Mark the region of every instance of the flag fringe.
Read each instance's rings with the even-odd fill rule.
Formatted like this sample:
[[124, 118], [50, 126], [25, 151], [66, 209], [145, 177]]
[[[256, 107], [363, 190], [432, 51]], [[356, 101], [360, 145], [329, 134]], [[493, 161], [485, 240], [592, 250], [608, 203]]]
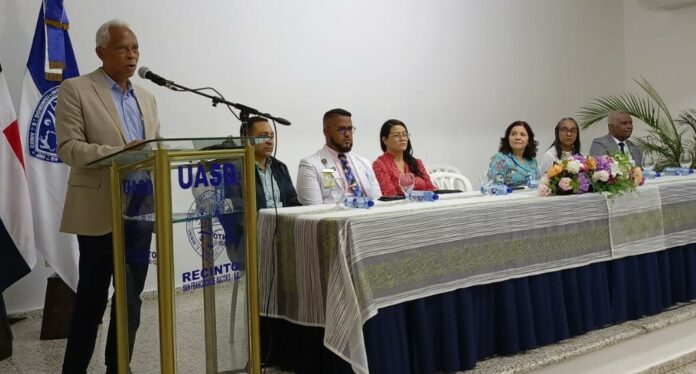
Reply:
[[69, 30], [69, 24], [67, 23], [63, 23], [59, 21], [47, 19], [45, 19], [44, 22], [46, 25], [54, 27], [60, 29], [65, 30]]
[[45, 79], [49, 81], [56, 82], [60, 82], [63, 80], [62, 73], [57, 73], [45, 72]]
[[62, 70], [65, 69], [65, 63], [61, 61], [49, 61], [49, 69], [58, 69]]

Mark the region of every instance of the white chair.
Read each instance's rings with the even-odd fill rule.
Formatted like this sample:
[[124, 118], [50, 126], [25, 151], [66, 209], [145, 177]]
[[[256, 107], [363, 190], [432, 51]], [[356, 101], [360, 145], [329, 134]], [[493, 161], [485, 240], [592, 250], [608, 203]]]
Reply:
[[472, 185], [468, 178], [458, 173], [447, 172], [441, 171], [443, 172], [435, 172], [430, 174], [431, 179], [438, 189], [449, 190], [453, 190], [455, 189], [465, 191], [463, 192], [473, 191]]
[[457, 168], [453, 166], [440, 164], [429, 165], [431, 166], [428, 169], [428, 173], [429, 175], [433, 173], [440, 172], [446, 172], [458, 174], [462, 175], [461, 171]]

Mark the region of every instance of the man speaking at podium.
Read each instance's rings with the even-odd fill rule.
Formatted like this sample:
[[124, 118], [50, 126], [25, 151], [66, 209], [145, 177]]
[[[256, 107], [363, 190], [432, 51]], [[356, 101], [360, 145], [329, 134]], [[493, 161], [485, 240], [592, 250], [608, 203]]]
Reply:
[[[60, 231], [77, 235], [80, 256], [77, 298], [63, 364], [63, 373], [86, 373], [93, 352], [98, 328], [107, 304], [109, 286], [113, 272], [113, 265], [110, 176], [107, 168], [86, 166], [91, 162], [148, 139], [156, 138], [160, 132], [154, 97], [142, 88], [131, 83], [130, 79], [136, 70], [139, 54], [139, 48], [136, 36], [127, 24], [118, 20], [111, 20], [102, 25], [96, 33], [96, 53], [103, 65], [92, 73], [64, 81], [60, 87], [56, 112], [56, 124], [59, 156], [63, 162], [71, 167]], [[140, 297], [147, 273], [149, 249], [152, 236], [152, 224], [125, 225], [126, 268], [129, 350], [131, 355], [140, 317]], [[116, 372], [115, 316], [113, 304], [105, 354], [107, 373]]]

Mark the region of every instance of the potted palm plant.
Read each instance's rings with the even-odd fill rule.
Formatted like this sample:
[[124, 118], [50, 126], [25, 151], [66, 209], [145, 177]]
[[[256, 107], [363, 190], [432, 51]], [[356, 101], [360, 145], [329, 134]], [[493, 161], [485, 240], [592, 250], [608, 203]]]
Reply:
[[579, 113], [580, 124], [581, 128], [587, 128], [603, 119], [613, 112], [618, 111], [625, 112], [645, 123], [648, 127], [648, 135], [635, 140], [645, 154], [653, 155], [657, 171], [669, 166], [680, 166], [680, 156], [684, 153], [691, 154], [692, 169], [696, 160], [696, 110], [692, 109], [681, 112], [678, 117], [674, 118], [661, 97], [655, 89], [644, 77], [639, 80], [633, 79], [647, 96], [639, 96], [629, 92], [619, 95], [612, 95], [599, 98], [580, 108]]

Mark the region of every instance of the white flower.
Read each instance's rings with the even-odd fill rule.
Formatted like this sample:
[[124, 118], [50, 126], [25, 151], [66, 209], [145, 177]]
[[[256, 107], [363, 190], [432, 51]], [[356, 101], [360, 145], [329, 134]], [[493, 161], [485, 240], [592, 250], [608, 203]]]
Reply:
[[545, 175], [539, 180], [539, 184], [541, 185], [545, 185], [548, 186], [549, 184], [549, 180], [547, 176]]
[[567, 162], [566, 169], [567, 171], [573, 174], [577, 174], [580, 170], [582, 166], [582, 164], [576, 160], [570, 160]]
[[611, 175], [615, 177], [623, 174], [623, 171], [618, 162], [614, 162], [611, 166]]
[[608, 172], [604, 170], [599, 170], [601, 171], [595, 171], [592, 176], [592, 180], [596, 182], [597, 181], [607, 182], [609, 178], [609, 174]]

